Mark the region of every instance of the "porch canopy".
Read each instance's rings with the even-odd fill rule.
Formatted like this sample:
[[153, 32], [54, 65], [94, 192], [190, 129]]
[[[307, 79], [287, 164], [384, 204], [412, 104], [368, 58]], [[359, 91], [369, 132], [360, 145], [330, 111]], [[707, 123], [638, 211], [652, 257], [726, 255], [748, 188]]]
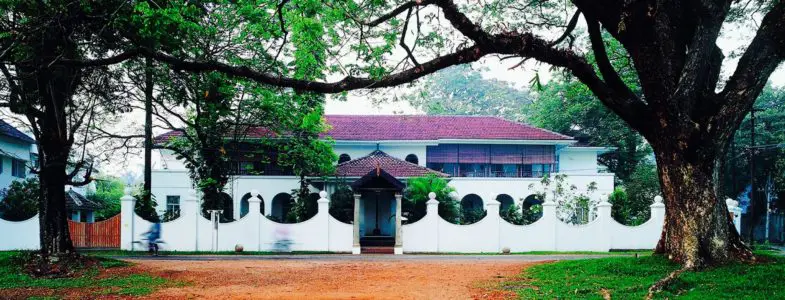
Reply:
[[[448, 174], [437, 171], [391, 156], [380, 150], [376, 150], [365, 156], [336, 165], [336, 175], [344, 177], [359, 177], [361, 181], [369, 175], [375, 175], [382, 176], [380, 171], [397, 180], [396, 178], [404, 178], [424, 176], [428, 174], [434, 174], [440, 177], [448, 177]], [[351, 186], [355, 189], [355, 183]]]

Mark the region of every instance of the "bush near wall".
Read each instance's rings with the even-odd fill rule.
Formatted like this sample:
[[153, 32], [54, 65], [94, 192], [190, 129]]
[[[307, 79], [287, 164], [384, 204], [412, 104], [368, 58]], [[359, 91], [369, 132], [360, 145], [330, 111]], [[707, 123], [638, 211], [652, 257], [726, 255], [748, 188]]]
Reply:
[[29, 219], [37, 214], [37, 204], [39, 196], [39, 182], [35, 177], [21, 181], [13, 181], [9, 187], [0, 191], [0, 218], [10, 221], [21, 221]]

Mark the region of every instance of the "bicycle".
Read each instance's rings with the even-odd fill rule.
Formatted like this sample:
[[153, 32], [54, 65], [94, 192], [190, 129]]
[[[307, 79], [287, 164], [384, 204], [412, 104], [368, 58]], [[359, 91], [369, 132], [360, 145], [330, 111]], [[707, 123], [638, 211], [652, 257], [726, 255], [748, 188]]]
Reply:
[[165, 242], [159, 239], [158, 239], [151, 243], [149, 240], [145, 238], [138, 241], [133, 241], [134, 244], [139, 244], [144, 250], [144, 248], [148, 249], [148, 253], [153, 256], [159, 256], [159, 251], [161, 247], [161, 244], [165, 244]]

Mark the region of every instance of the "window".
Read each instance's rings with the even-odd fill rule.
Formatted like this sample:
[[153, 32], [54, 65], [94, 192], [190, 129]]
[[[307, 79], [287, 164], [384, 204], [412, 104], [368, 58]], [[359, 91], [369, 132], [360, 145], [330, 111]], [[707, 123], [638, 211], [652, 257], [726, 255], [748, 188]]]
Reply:
[[405, 157], [405, 161], [409, 162], [413, 164], [418, 164], [418, 157], [414, 154], [410, 154]]
[[179, 212], [180, 208], [180, 196], [172, 195], [168, 195], [166, 198], [166, 211], [169, 212]]
[[22, 178], [26, 177], [26, 170], [25, 161], [20, 160], [16, 159], [12, 159], [12, 176], [20, 178]]
[[338, 163], [339, 164], [350, 161], [351, 159], [351, 158], [348, 154], [344, 153], [339, 156]]

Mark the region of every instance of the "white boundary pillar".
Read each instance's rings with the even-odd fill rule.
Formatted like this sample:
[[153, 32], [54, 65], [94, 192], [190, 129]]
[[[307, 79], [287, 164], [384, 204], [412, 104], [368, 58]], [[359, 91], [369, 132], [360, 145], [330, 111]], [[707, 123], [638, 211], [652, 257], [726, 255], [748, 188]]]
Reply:
[[354, 207], [353, 230], [353, 237], [352, 254], [361, 254], [360, 237], [360, 226], [359, 222], [360, 218], [360, 202], [361, 194], [354, 194]]
[[130, 188], [124, 189], [125, 195], [121, 197], [121, 250], [134, 250], [133, 238], [135, 233], [134, 222], [135, 212], [134, 214], [135, 198], [130, 195]]

